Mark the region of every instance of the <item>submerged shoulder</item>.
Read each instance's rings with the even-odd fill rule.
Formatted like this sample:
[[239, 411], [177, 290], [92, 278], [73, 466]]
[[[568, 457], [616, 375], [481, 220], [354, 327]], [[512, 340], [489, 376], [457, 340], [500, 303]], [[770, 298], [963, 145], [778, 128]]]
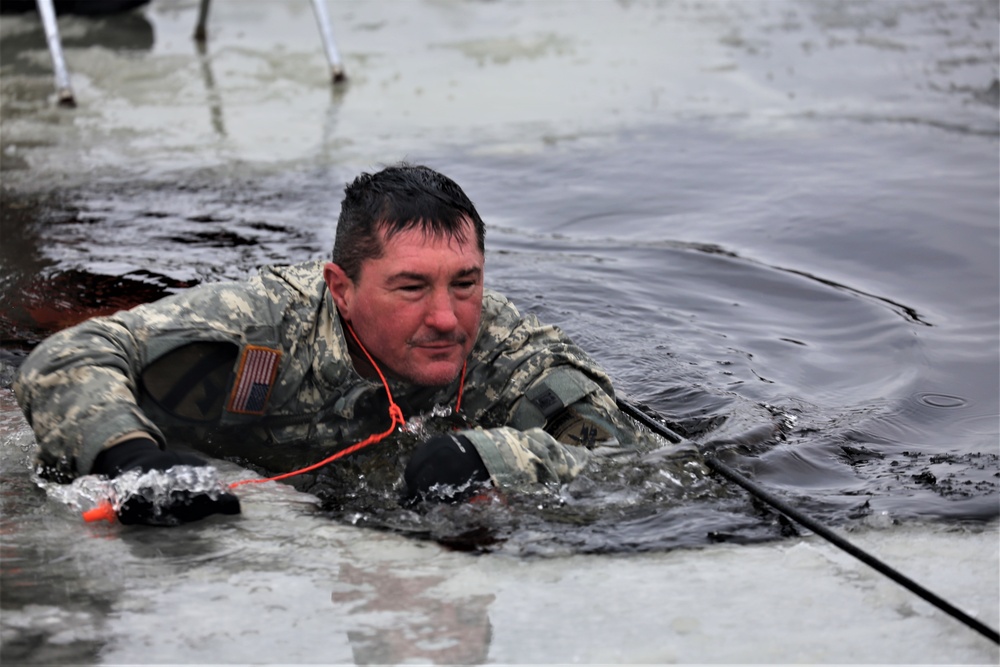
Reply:
[[485, 351], [494, 352], [504, 350], [508, 352], [519, 351], [527, 352], [531, 349], [539, 346], [546, 347], [555, 342], [568, 342], [566, 336], [557, 326], [543, 324], [533, 313], [522, 314], [512, 301], [500, 293], [486, 289], [483, 300], [483, 314], [480, 330], [479, 348]]
[[515, 304], [502, 294], [493, 290], [484, 290], [482, 318], [480, 329], [480, 341], [490, 346], [494, 345], [498, 342], [509, 339], [518, 328], [523, 328], [525, 324], [537, 324], [537, 319], [532, 315], [523, 317]]

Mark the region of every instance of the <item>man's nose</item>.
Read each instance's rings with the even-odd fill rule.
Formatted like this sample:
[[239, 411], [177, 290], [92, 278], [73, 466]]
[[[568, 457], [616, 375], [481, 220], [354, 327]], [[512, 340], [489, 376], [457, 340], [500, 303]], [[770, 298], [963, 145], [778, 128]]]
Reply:
[[456, 314], [454, 301], [448, 290], [435, 290], [431, 295], [425, 320], [427, 326], [439, 331], [452, 331], [457, 327], [458, 319]]

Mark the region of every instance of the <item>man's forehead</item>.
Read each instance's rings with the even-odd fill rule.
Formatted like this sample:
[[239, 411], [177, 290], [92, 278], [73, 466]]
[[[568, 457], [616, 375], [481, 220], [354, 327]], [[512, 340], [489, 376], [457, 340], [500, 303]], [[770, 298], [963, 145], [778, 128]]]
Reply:
[[426, 277], [443, 269], [453, 277], [482, 275], [485, 259], [478, 245], [471, 221], [456, 230], [447, 230], [420, 225], [396, 230], [390, 233], [382, 232], [382, 250], [379, 255], [362, 261], [359, 281], [378, 265], [379, 281]]
[[394, 232], [383, 232], [381, 236], [381, 255], [372, 259], [384, 259], [388, 256], [418, 252], [424, 249], [447, 249], [458, 254], [465, 254], [475, 256], [481, 262], [485, 257], [479, 247], [478, 240], [471, 227], [465, 225], [454, 230], [426, 227], [417, 227], [402, 229], [398, 229]]
[[454, 224], [447, 224], [424, 218], [418, 218], [403, 222], [383, 220], [376, 223], [375, 227], [381, 240], [385, 242], [400, 234], [419, 234], [429, 239], [454, 238], [463, 241], [476, 237], [475, 226], [471, 219], [464, 215]]

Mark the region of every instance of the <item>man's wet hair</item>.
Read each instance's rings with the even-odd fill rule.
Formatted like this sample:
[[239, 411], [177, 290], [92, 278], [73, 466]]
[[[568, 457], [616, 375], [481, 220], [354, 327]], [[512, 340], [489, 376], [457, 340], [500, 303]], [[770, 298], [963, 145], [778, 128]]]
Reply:
[[346, 186], [337, 228], [332, 259], [352, 281], [357, 281], [363, 261], [383, 256], [382, 233], [386, 240], [407, 229], [420, 229], [429, 235], [465, 240], [467, 220], [472, 222], [479, 250], [484, 253], [485, 226], [474, 205], [460, 187], [449, 178], [425, 166], [397, 163], [373, 174], [363, 173]]

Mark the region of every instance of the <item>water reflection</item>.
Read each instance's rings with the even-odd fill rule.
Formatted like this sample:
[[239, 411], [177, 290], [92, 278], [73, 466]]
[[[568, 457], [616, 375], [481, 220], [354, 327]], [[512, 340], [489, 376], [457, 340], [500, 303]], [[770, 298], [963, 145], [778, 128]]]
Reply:
[[206, 41], [198, 40], [196, 45], [198, 60], [203, 81], [207, 96], [212, 128], [218, 137], [226, 137], [226, 132], [221, 97], [217, 88]]
[[359, 565], [344, 562], [339, 569], [338, 585], [331, 596], [334, 604], [349, 607], [349, 615], [353, 629], [348, 631], [355, 664], [398, 664], [408, 661], [428, 661], [434, 664], [481, 664], [487, 660], [492, 633], [488, 610], [495, 597], [493, 593], [470, 594], [465, 588], [458, 594], [445, 576], [439, 574], [423, 575], [418, 573], [401, 576], [397, 563], [375, 563]]

